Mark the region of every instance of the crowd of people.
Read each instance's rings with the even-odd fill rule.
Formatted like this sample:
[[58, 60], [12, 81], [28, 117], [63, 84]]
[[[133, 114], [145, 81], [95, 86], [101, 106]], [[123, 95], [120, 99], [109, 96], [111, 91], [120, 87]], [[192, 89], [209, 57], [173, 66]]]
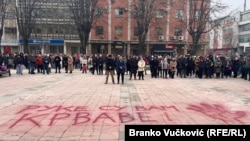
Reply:
[[215, 56], [211, 55], [205, 56], [199, 56], [181, 55], [177, 57], [165, 56], [146, 56], [148, 57], [134, 55], [134, 56], [125, 57], [120, 55], [116, 56], [109, 55], [105, 56], [101, 54], [94, 54], [89, 56], [77, 54], [72, 55], [68, 54], [43, 54], [45, 55], [37, 54], [38, 55], [32, 54], [25, 54], [21, 53], [14, 56], [4, 55], [0, 55], [0, 64], [10, 67], [9, 58], [13, 57], [14, 69], [16, 69], [16, 74], [21, 75], [23, 74], [23, 69], [27, 68], [30, 75], [38, 73], [44, 74], [48, 74], [52, 73], [51, 68], [55, 69], [54, 73], [61, 73], [63, 69], [65, 71], [63, 72], [72, 74], [74, 70], [78, 70], [84, 73], [90, 72], [94, 75], [106, 75], [106, 79], [105, 84], [108, 84], [109, 75], [113, 84], [115, 84], [115, 80], [114, 75], [117, 75], [116, 83], [120, 83], [124, 84], [124, 76], [125, 74], [129, 75], [129, 79], [140, 80], [144, 80], [144, 75], [147, 75], [147, 71], [150, 71], [151, 77], [154, 78], [162, 78], [166, 79], [169, 78], [173, 79], [176, 77], [185, 78], [189, 77], [206, 78], [226, 78], [230, 77], [237, 78], [240, 76], [243, 79], [250, 81], [250, 56], [242, 57], [237, 56], [233, 58], [225, 56]]

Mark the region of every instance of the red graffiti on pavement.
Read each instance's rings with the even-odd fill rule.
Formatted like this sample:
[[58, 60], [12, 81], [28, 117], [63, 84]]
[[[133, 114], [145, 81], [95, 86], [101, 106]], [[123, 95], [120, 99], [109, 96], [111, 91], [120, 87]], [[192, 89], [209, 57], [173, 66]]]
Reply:
[[192, 105], [192, 104], [187, 107], [187, 109], [202, 113], [203, 114], [211, 118], [219, 120], [227, 124], [232, 123], [239, 123], [243, 124], [242, 118], [243, 118], [247, 116], [246, 112], [242, 111], [231, 111], [227, 109], [223, 106], [218, 104], [213, 104], [201, 103], [198, 105]]
[[43, 126], [42, 125], [41, 119], [45, 119], [49, 122], [45, 124], [48, 126], [53, 126], [59, 121], [72, 120], [72, 125], [80, 125], [88, 123], [94, 124], [98, 122], [103, 120], [108, 121], [112, 123], [129, 123], [134, 121], [138, 121], [144, 123], [156, 123], [158, 119], [152, 117], [151, 113], [159, 111], [162, 113], [161, 117], [168, 121], [172, 121], [169, 114], [169, 110], [179, 112], [179, 110], [174, 106], [136, 106], [132, 107], [135, 112], [132, 114], [126, 111], [130, 107], [126, 106], [102, 106], [98, 107], [100, 112], [96, 115], [92, 115], [93, 109], [87, 106], [66, 106], [60, 105], [56, 106], [38, 105], [28, 105], [23, 108], [16, 113], [19, 117], [8, 127], [13, 129], [16, 125], [30, 123], [35, 126], [39, 127]]

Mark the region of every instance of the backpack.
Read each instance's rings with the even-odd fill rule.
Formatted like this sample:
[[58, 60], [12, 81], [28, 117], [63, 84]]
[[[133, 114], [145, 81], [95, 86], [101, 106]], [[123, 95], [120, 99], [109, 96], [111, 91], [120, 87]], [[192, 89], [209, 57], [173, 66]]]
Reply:
[[1, 67], [1, 71], [7, 71], [7, 66], [6, 65], [2, 65]]

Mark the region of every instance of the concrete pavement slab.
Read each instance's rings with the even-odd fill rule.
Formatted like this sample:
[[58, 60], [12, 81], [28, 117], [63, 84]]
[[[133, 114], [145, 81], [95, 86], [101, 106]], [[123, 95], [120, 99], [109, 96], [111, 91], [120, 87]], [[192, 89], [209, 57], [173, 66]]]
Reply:
[[151, 78], [149, 74], [145, 76], [145, 80], [129, 80], [127, 75], [125, 75], [125, 84], [112, 84], [109, 80], [109, 84], [104, 84], [105, 80], [105, 75], [82, 74], [79, 70], [74, 70], [73, 74], [63, 73], [59, 74], [55, 74], [53, 69], [51, 74], [47, 75], [40, 74], [30, 75], [26, 69], [22, 76], [16, 75], [14, 70], [12, 70], [12, 77], [0, 77], [0, 141], [25, 141], [29, 140], [40, 141], [52, 141], [56, 140], [61, 141], [89, 141], [93, 140], [114, 141], [120, 141], [124, 140], [124, 125], [129, 124], [223, 124], [250, 124], [250, 82], [239, 78], [217, 79], [199, 79], [194, 77], [188, 78], [177, 78], [173, 79]]

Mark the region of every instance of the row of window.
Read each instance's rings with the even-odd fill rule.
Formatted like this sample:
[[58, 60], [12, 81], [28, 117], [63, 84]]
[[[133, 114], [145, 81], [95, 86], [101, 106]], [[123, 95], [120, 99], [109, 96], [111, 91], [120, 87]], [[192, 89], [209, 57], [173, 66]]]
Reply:
[[249, 31], [250, 31], [250, 22], [249, 24], [243, 25], [239, 27], [240, 32]]
[[[64, 9], [41, 9], [41, 8], [37, 10], [34, 13], [37, 19], [38, 18], [46, 18], [57, 15], [56, 16], [56, 18], [71, 18], [74, 16], [71, 13], [67, 12], [66, 13]], [[119, 8], [115, 9], [115, 16], [118, 17], [122, 17], [123, 15], [127, 10], [126, 8]], [[105, 8], [97, 8], [95, 11], [95, 16], [98, 17], [102, 17], [104, 13]], [[161, 9], [159, 9], [155, 11], [155, 14], [156, 18], [163, 18], [165, 10]], [[181, 10], [176, 10], [175, 17], [176, 18], [182, 19], [183, 17], [183, 11]], [[6, 12], [6, 18], [9, 19], [14, 19], [15, 17], [16, 16], [12, 13], [8, 12], [7, 14]], [[140, 17], [140, 13], [138, 13], [134, 12], [133, 14], [134, 18], [136, 18]], [[51, 15], [51, 13], [54, 13], [54, 15]]]
[[246, 35], [241, 35], [239, 38], [239, 43], [246, 43], [250, 42], [250, 34]]
[[[122, 17], [127, 10], [127, 8], [116, 8], [115, 11], [115, 16], [118, 17]], [[163, 9], [159, 9], [155, 11], [155, 14], [156, 18], [163, 18], [165, 12], [166, 12], [168, 11]], [[95, 14], [98, 18], [99, 17], [103, 16], [104, 10], [104, 8], [97, 8], [95, 12]], [[183, 17], [183, 10], [176, 10], [175, 14], [175, 18], [177, 18], [182, 19]], [[133, 12], [134, 19], [135, 18], [140, 17], [141, 13], [140, 15], [140, 12]], [[198, 9], [195, 13], [195, 17], [198, 18], [200, 15], [201, 14], [199, 10]]]
[[241, 15], [241, 21], [245, 21], [250, 20], [250, 13], [245, 14]]
[[[47, 25], [40, 25], [35, 28], [32, 33], [35, 34], [65, 34], [69, 35], [71, 34], [75, 35], [77, 34], [76, 30], [73, 26], [67, 25], [69, 26], [63, 25], [54, 25], [51, 24]], [[104, 35], [104, 30], [103, 26], [97, 26], [96, 25], [95, 30], [96, 35]], [[8, 34], [16, 34], [17, 32], [17, 28], [7, 27], [5, 29], [5, 33]], [[123, 33], [123, 27], [121, 26], [116, 26], [115, 29], [115, 35], [121, 36]], [[163, 28], [161, 27], [155, 27], [155, 34], [158, 36], [162, 36], [163, 34]], [[182, 36], [182, 29], [180, 28], [175, 28], [174, 33], [175, 36]], [[134, 27], [134, 35], [137, 36], [139, 35], [139, 32], [138, 27]]]
[[[95, 30], [96, 35], [104, 35], [104, 30], [103, 26], [97, 26], [96, 25]], [[115, 29], [115, 35], [121, 36], [123, 33], [123, 27], [121, 26], [116, 26]], [[163, 28], [161, 27], [155, 27], [155, 34], [158, 36], [162, 36], [163, 34]], [[175, 28], [174, 33], [175, 36], [182, 36], [182, 29], [180, 28]], [[137, 36], [139, 35], [139, 31], [138, 27], [134, 27], [134, 35]]]

